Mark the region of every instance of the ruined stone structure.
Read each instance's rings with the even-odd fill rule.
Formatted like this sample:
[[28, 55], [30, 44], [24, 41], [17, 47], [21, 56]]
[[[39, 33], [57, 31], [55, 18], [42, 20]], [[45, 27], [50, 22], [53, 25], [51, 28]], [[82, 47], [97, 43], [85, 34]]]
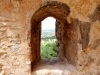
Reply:
[[34, 69], [34, 65], [39, 62], [41, 61], [40, 53], [41, 29], [41, 21], [50, 16], [54, 17], [56, 20], [56, 36], [58, 41], [57, 48], [58, 54], [58, 58], [63, 61], [66, 60], [72, 65], [76, 68], [75, 73], [65, 74], [63, 75], [100, 75], [100, 0], [51, 0], [0, 0], [0, 75], [33, 75], [32, 72]]

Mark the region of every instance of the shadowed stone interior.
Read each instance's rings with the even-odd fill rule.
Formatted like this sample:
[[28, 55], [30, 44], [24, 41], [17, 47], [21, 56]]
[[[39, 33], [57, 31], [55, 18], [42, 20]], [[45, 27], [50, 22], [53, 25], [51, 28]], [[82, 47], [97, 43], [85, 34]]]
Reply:
[[35, 63], [39, 62], [41, 60], [40, 53], [40, 49], [41, 33], [41, 21], [45, 19], [47, 17], [51, 16], [57, 19], [56, 26], [56, 36], [58, 41], [57, 46], [58, 59], [59, 58], [61, 58], [59, 59], [63, 61], [67, 59], [68, 59], [68, 61], [72, 63], [74, 65], [76, 65], [77, 61], [77, 53], [78, 47], [77, 43], [78, 39], [77, 27], [74, 27], [72, 23], [70, 24], [68, 23], [66, 18], [69, 14], [70, 13], [70, 9], [66, 4], [54, 1], [50, 1], [52, 2], [47, 2], [47, 4], [43, 6], [39, 9], [36, 12], [33, 16], [31, 22], [32, 26], [31, 24], [31, 43], [32, 59], [32, 66], [36, 64]]

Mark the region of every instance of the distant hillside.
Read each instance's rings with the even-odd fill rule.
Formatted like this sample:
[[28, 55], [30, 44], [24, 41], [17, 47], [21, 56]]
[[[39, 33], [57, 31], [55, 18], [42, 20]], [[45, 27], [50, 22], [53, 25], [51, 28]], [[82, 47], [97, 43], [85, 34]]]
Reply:
[[41, 37], [42, 38], [55, 36], [55, 30], [53, 29], [49, 29], [51, 30], [42, 30]]
[[50, 30], [46, 29], [48, 30], [44, 29], [46, 30], [42, 30], [42, 32], [55, 32], [55, 29], [48, 29]]

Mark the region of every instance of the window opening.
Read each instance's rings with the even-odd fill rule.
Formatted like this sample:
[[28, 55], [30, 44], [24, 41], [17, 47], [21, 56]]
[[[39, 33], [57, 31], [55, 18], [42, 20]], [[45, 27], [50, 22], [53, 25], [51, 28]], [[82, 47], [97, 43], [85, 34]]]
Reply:
[[57, 57], [56, 44], [57, 40], [55, 34], [55, 25], [56, 19], [52, 17], [48, 17], [42, 21], [41, 30], [41, 49], [40, 47], [41, 53], [41, 58], [43, 59], [48, 58], [52, 58]]

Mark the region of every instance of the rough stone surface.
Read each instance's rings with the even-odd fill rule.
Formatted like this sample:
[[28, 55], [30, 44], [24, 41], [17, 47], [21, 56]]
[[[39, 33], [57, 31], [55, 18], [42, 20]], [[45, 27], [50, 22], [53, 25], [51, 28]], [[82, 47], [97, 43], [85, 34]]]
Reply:
[[40, 25], [41, 21], [45, 19], [47, 17], [51, 16], [55, 17], [55, 19], [61, 23], [56, 25], [56, 34], [58, 41], [57, 47], [58, 52], [58, 56], [61, 60], [65, 59], [72, 65], [76, 68], [76, 73], [68, 74], [71, 75], [100, 75], [100, 0], [72, 0], [74, 1], [68, 0], [0, 0], [0, 75], [31, 75], [32, 69], [36, 63], [37, 63], [41, 60], [40, 55], [40, 35], [41, 29]]

